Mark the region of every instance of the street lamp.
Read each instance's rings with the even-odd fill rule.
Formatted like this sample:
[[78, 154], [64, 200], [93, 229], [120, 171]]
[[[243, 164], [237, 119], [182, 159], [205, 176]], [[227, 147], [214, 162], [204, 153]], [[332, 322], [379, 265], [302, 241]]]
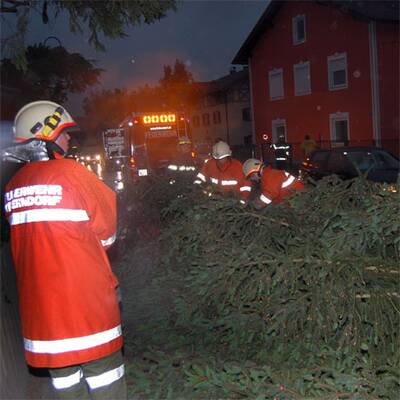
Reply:
[[58, 46], [61, 47], [62, 47], [61, 41], [55, 36], [51, 36], [47, 37], [44, 41], [43, 44], [46, 46], [47, 41], [51, 39], [56, 40], [58, 42]]

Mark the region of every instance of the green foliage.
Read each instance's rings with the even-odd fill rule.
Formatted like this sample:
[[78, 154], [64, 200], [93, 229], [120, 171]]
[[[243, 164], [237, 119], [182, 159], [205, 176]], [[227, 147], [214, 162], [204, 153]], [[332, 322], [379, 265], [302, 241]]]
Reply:
[[77, 53], [69, 53], [65, 48], [60, 46], [52, 48], [41, 44], [30, 46], [26, 49], [27, 69], [25, 72], [18, 69], [10, 58], [1, 60], [1, 82], [7, 87], [15, 89], [24, 94], [23, 102], [34, 101], [39, 98], [43, 98], [62, 103], [66, 101], [68, 97], [68, 93], [77, 93], [85, 91], [87, 88], [97, 83], [102, 70], [95, 67], [92, 61], [87, 60], [81, 55]]
[[41, 16], [42, 22], [46, 24], [50, 20], [54, 20], [61, 15], [67, 15], [71, 32], [82, 34], [87, 30], [89, 34], [89, 43], [99, 50], [106, 50], [99, 35], [112, 39], [125, 37], [127, 28], [131, 26], [140, 25], [141, 23], [150, 24], [166, 16], [167, 11], [176, 9], [176, 0], [153, 0], [149, 1], [137, 0], [92, 0], [88, 1], [66, 0], [40, 1], [2, 0], [1, 14], [14, 13], [18, 16], [16, 20], [17, 28], [16, 33], [4, 38], [2, 52], [11, 52], [13, 61], [19, 69], [26, 69], [26, 64], [22, 53], [14, 49], [23, 49], [23, 44], [31, 14], [36, 17]]
[[358, 350], [363, 343], [367, 343], [371, 352], [383, 357], [392, 351], [390, 344], [398, 343], [399, 291], [399, 222], [392, 217], [399, 214], [399, 203], [396, 194], [382, 191], [381, 187], [358, 179], [351, 183], [332, 180], [323, 181], [318, 187], [295, 197], [290, 208], [286, 205], [267, 208], [261, 214], [242, 207], [233, 200], [215, 198], [207, 203], [196, 203], [177, 220], [176, 205], [172, 205], [172, 213], [166, 213], [167, 223], [173, 214], [174, 222], [162, 234], [169, 252], [165, 261], [167, 265], [177, 261], [185, 277], [187, 292], [182, 295], [189, 313], [182, 316], [182, 323], [197, 321], [200, 326], [216, 332], [214, 339], [231, 347], [233, 351], [242, 351], [255, 356], [260, 345], [269, 348], [298, 341], [299, 332], [314, 343], [341, 348], [348, 346]]
[[177, 110], [187, 109], [195, 103], [198, 92], [198, 86], [193, 81], [193, 76], [187, 69], [185, 64], [181, 60], [177, 59], [173, 67], [164, 64], [164, 75], [160, 80], [160, 94], [166, 106], [172, 109]]
[[125, 117], [130, 114], [133, 106], [132, 97], [128, 94], [126, 90], [121, 90], [117, 89], [111, 90], [103, 90], [101, 91], [93, 91], [89, 96], [84, 98], [83, 102], [83, 106], [86, 116], [86, 120], [90, 131], [97, 131], [98, 134], [104, 129], [118, 126]]
[[165, 108], [161, 95], [159, 87], [153, 87], [146, 85], [131, 91], [117, 89], [111, 90], [94, 91], [83, 100], [83, 108], [85, 112], [87, 120], [92, 130], [102, 130], [96, 126], [106, 125], [104, 127], [113, 127], [117, 126], [128, 116], [135, 112], [144, 112], [159, 111]]
[[[174, 281], [177, 295], [175, 311], [164, 322], [156, 321], [145, 328], [146, 341], [139, 339], [130, 343], [136, 355], [128, 367], [128, 374], [135, 383], [131, 388], [135, 393], [151, 398], [219, 398], [296, 399], [313, 398], [391, 399], [396, 397], [400, 389], [399, 372], [399, 327], [400, 305], [399, 278], [400, 232], [398, 195], [385, 190], [383, 186], [366, 181], [362, 178], [344, 182], [331, 177], [293, 197], [289, 204], [267, 207], [261, 213], [240, 205], [235, 198], [207, 197], [195, 189], [182, 192], [182, 187], [173, 193], [174, 185], [162, 202], [174, 199], [162, 213], [161, 246], [163, 260], [162, 277], [158, 284]], [[166, 184], [165, 180], [158, 188], [162, 199]], [[141, 358], [138, 352], [146, 346], [149, 351]], [[157, 196], [153, 190], [151, 203], [155, 204]]]
[[98, 1], [86, 1], [55, 1], [54, 7], [57, 13], [61, 11], [67, 11], [70, 22], [70, 28], [72, 32], [76, 32], [83, 33], [84, 25], [88, 27], [90, 32], [89, 41], [96, 49], [101, 50], [105, 49], [99, 38], [99, 33], [111, 39], [126, 37], [125, 29], [129, 26], [139, 25], [142, 23], [151, 24], [165, 16], [167, 11], [171, 9], [175, 9], [175, 0], [170, 0], [134, 1], [130, 0]]
[[138, 243], [142, 240], [148, 240], [156, 238], [159, 234], [160, 218], [160, 211], [169, 205], [176, 199], [183, 199], [194, 180], [194, 173], [189, 171], [183, 172], [171, 172], [159, 175], [151, 175], [142, 179], [140, 184], [135, 184], [127, 185], [126, 190], [120, 194], [119, 203], [119, 229], [123, 238], [120, 242], [121, 252], [124, 256], [123, 258], [130, 259], [132, 256], [131, 251], [136, 247], [133, 245]]

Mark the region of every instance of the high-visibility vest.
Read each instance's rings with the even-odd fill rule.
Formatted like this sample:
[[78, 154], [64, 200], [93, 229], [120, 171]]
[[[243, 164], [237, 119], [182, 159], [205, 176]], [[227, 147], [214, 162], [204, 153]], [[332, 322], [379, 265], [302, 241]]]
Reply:
[[260, 200], [267, 205], [280, 203], [283, 199], [291, 196], [296, 191], [304, 189], [304, 184], [286, 171], [274, 169], [267, 165], [262, 171], [261, 176], [261, 191]]
[[199, 184], [205, 183], [214, 186], [223, 192], [234, 192], [239, 194], [243, 198], [247, 198], [251, 190], [251, 184], [245, 178], [243, 172], [243, 167], [240, 161], [230, 158], [226, 163], [221, 166], [217, 165], [217, 160], [213, 159], [207, 160], [198, 174], [194, 183]]
[[121, 321], [115, 289], [118, 283], [111, 269], [105, 249], [115, 241], [116, 225], [116, 195], [91, 172], [74, 160], [63, 159], [29, 163], [19, 170], [5, 188], [5, 209], [11, 230], [11, 245], [18, 286], [20, 313], [26, 360], [29, 365], [36, 367], [60, 367], [87, 362], [111, 354], [122, 347]]
[[272, 145], [273, 149], [274, 149], [275, 157], [276, 161], [286, 161], [291, 158], [291, 145], [282, 142], [278, 142], [278, 143]]

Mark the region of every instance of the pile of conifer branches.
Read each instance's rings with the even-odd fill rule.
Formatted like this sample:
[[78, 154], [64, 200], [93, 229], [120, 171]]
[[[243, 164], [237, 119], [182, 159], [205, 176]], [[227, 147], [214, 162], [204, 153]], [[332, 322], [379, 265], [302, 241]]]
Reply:
[[[168, 204], [162, 215], [161, 247], [165, 277], [174, 276], [178, 288], [175, 312], [166, 323], [166, 327], [158, 340], [164, 350], [169, 346], [171, 354], [146, 355], [141, 375], [139, 364], [129, 372], [140, 380], [150, 371], [151, 380], [179, 395], [179, 388], [194, 389], [190, 397], [271, 398], [280, 394], [286, 398], [318, 397], [329, 398], [359, 396], [363, 398], [390, 398], [400, 390], [398, 369], [399, 365], [400, 269], [400, 226], [398, 218], [400, 207], [398, 196], [384, 186], [368, 182], [362, 177], [344, 182], [331, 176], [292, 198], [290, 202], [258, 211], [249, 206], [241, 206], [236, 199], [215, 194], [208, 196], [185, 181], [167, 188], [167, 181], [163, 180], [157, 190]], [[186, 361], [169, 363], [177, 350], [181, 359], [187, 357]], [[178, 387], [164, 380], [173, 375]]]
[[326, 347], [355, 358], [368, 354], [369, 362], [376, 366], [397, 360], [399, 354], [400, 266], [400, 205], [397, 193], [388, 192], [384, 186], [371, 183], [361, 177], [351, 181], [341, 181], [333, 176], [293, 198], [290, 203], [269, 207], [260, 212], [239, 204], [236, 199], [222, 198], [218, 196], [205, 197], [196, 192], [174, 201], [164, 213], [163, 241], [166, 267], [180, 275], [185, 284], [177, 303], [177, 325], [202, 338], [202, 342], [233, 354], [260, 361], [275, 359], [277, 363], [296, 357], [302, 365], [307, 366], [308, 356]]

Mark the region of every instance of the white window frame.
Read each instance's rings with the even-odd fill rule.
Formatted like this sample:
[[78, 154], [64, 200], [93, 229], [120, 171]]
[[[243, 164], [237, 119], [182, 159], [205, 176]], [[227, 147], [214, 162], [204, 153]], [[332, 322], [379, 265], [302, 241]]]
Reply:
[[349, 113], [347, 112], [336, 112], [338, 113], [331, 114], [329, 115], [330, 135], [331, 143], [333, 147], [338, 146], [342, 146], [346, 143], [342, 142], [337, 142], [336, 136], [336, 127], [335, 123], [339, 121], [346, 121], [347, 123], [347, 140], [349, 143], [350, 139], [350, 126]]
[[[283, 74], [283, 69], [281, 68], [277, 69], [274, 69], [269, 71], [268, 75], [269, 83], [269, 96], [270, 100], [276, 100], [283, 99], [284, 97], [284, 93]], [[278, 95], [273, 97], [271, 91], [271, 77], [275, 75], [280, 75], [281, 79], [281, 94]]]
[[[308, 61], [304, 62], [302, 62], [293, 65], [294, 83], [294, 88], [295, 96], [298, 96], [307, 95], [311, 93], [311, 81], [310, 62]], [[296, 82], [298, 82], [298, 77], [296, 80], [296, 71], [306, 68], [307, 68], [308, 85], [308, 90], [303, 92], [298, 91], [297, 87]]]
[[274, 119], [271, 124], [272, 130], [272, 143], [277, 143], [278, 139], [277, 128], [283, 126], [285, 130], [285, 142], [287, 139], [287, 131], [286, 120], [284, 119]]
[[[306, 18], [305, 14], [301, 14], [303, 15], [298, 15], [292, 18], [292, 33], [293, 45], [297, 45], [306, 42]], [[298, 21], [300, 21], [303, 20], [304, 32], [304, 39], [299, 40], [297, 33], [298, 33], [297, 26]]]
[[[333, 91], [336, 90], [340, 90], [348, 88], [348, 74], [347, 57], [347, 53], [341, 53], [339, 54], [337, 53], [335, 54], [327, 57], [328, 73], [328, 82], [329, 90]], [[344, 59], [345, 63], [345, 83], [343, 84], [335, 85], [334, 82], [333, 78], [333, 74], [335, 71], [331, 66], [331, 62], [334, 61], [341, 60], [339, 59]]]

